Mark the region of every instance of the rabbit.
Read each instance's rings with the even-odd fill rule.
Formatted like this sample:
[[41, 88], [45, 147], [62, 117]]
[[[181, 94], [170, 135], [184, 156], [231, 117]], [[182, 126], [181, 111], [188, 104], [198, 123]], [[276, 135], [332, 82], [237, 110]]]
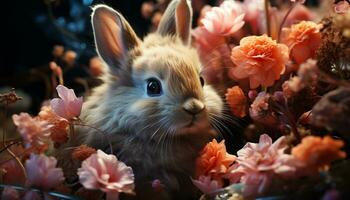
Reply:
[[[217, 135], [211, 125], [210, 117], [220, 116], [223, 108], [223, 101], [211, 86], [205, 84], [201, 74], [200, 61], [196, 50], [190, 47], [190, 38], [192, 11], [189, 0], [174, 0], [169, 5], [162, 18], [157, 31], [148, 35], [141, 41], [121, 14], [106, 5], [94, 5], [91, 19], [97, 53], [106, 65], [106, 72], [103, 78], [104, 82], [101, 86], [95, 88], [84, 104], [80, 118], [84, 123], [96, 128], [77, 127], [78, 142], [116, 154], [117, 158], [133, 168], [135, 176], [135, 196], [128, 196], [127, 199], [192, 199], [198, 196], [198, 191], [193, 185], [191, 180], [195, 174], [195, 161], [203, 147]], [[160, 191], [152, 188], [152, 180], [159, 180], [163, 187]]]

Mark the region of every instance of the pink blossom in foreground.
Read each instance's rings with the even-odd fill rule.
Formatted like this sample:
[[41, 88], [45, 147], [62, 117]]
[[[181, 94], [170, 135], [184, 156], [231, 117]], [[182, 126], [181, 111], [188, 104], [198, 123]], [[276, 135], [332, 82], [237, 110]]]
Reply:
[[213, 7], [210, 11], [206, 12], [204, 19], [201, 21], [204, 26], [209, 32], [214, 34], [223, 36], [227, 36], [231, 35], [241, 29], [244, 24], [243, 17], [244, 19], [244, 14], [239, 10], [242, 8], [237, 8], [234, 4], [225, 2], [223, 6], [217, 7]]
[[64, 180], [63, 172], [61, 168], [56, 168], [57, 160], [53, 157], [48, 157], [42, 154], [39, 155], [35, 154], [31, 154], [30, 159], [26, 160], [25, 166], [27, 174], [27, 184], [30, 186], [37, 187], [44, 190], [52, 189], [62, 183]]
[[107, 155], [102, 151], [98, 149], [97, 153], [93, 154], [83, 162], [81, 168], [78, 169], [78, 173], [80, 182], [83, 186], [88, 189], [99, 189], [107, 193], [107, 199], [118, 199], [121, 192], [128, 193], [133, 193], [134, 187], [134, 175], [132, 169], [124, 164], [124, 163], [117, 160], [116, 156], [112, 155]]
[[62, 85], [57, 85], [56, 89], [60, 98], [55, 98], [51, 100], [51, 106], [55, 113], [59, 116], [69, 120], [80, 115], [82, 107], [83, 101], [82, 97], [77, 98], [75, 94], [73, 89], [69, 89]]
[[49, 138], [51, 125], [44, 121], [42, 121], [36, 118], [32, 118], [28, 113], [20, 113], [19, 115], [15, 114], [12, 117], [14, 123], [17, 127], [17, 129], [21, 136], [28, 146], [32, 146], [43, 145]]
[[227, 175], [231, 182], [232, 183], [239, 182], [245, 184], [244, 191], [245, 196], [249, 196], [263, 193], [268, 188], [273, 177], [277, 175], [283, 177], [293, 177], [296, 173], [298, 162], [294, 157], [288, 154], [284, 153], [285, 150], [288, 146], [285, 141], [285, 136], [281, 137], [273, 143], [271, 138], [268, 135], [264, 134], [260, 136], [259, 143], [247, 143], [242, 149], [237, 152], [238, 157], [236, 161], [238, 165], [233, 166], [231, 170]]
[[208, 194], [215, 191], [216, 190], [222, 188], [222, 184], [218, 181], [214, 180], [212, 180], [210, 176], [198, 176], [200, 177], [196, 180], [193, 180], [192, 178], [192, 183], [200, 190], [205, 194]]

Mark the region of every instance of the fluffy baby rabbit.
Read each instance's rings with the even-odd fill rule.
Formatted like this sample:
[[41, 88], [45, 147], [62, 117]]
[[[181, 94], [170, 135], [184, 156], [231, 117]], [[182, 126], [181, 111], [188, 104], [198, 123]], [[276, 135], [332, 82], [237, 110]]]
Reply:
[[[196, 190], [191, 182], [191, 177], [194, 177], [195, 160], [203, 146], [215, 136], [210, 124], [209, 116], [220, 116], [223, 105], [222, 100], [210, 86], [205, 85], [200, 75], [200, 62], [196, 51], [189, 46], [192, 13], [190, 3], [186, 0], [175, 0], [170, 3], [161, 21], [157, 32], [147, 35], [142, 42], [121, 14], [104, 5], [98, 5], [93, 8], [92, 21], [96, 48], [99, 55], [108, 67], [103, 85], [95, 89], [84, 105], [81, 117], [84, 123], [97, 128], [100, 132], [90, 128], [80, 129], [78, 132], [87, 138], [84, 142], [96, 148], [102, 149], [109, 153], [109, 142], [113, 148], [113, 151], [121, 161], [132, 167], [135, 173], [136, 193], [135, 199], [194, 199]], [[156, 179], [160, 180], [162, 188], [152, 188], [152, 182]]]

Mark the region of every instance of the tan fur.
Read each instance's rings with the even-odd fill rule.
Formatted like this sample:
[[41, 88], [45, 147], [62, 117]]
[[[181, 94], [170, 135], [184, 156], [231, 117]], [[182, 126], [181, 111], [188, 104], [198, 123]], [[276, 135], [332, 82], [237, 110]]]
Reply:
[[[78, 127], [79, 140], [77, 144], [86, 143], [96, 148], [104, 149], [109, 154], [109, 143], [113, 146], [112, 150], [118, 158], [133, 168], [136, 179], [136, 199], [192, 199], [195, 195], [195, 189], [191, 183], [190, 177], [193, 177], [195, 160], [203, 146], [215, 136], [210, 124], [209, 115], [220, 115], [223, 104], [220, 98], [210, 86], [201, 86], [199, 77], [201, 68], [197, 52], [193, 49], [187, 46], [185, 42], [176, 35], [164, 35], [157, 32], [147, 36], [143, 42], [128, 51], [123, 73], [111, 69], [104, 77], [104, 84], [93, 90], [93, 94], [85, 101], [81, 118], [83, 123], [98, 129], [83, 127]], [[192, 116], [184, 111], [183, 104], [190, 97], [202, 102], [205, 106], [204, 110], [195, 116], [194, 124], [189, 127], [185, 126], [192, 120]], [[151, 77], [155, 77], [161, 81], [163, 89], [163, 95], [156, 97], [149, 97], [146, 93], [146, 80]], [[159, 193], [151, 188], [151, 181], [158, 178], [165, 186], [164, 191]], [[128, 83], [117, 81], [123, 78], [124, 74], [130, 78]], [[106, 66], [110, 69], [114, 66]]]

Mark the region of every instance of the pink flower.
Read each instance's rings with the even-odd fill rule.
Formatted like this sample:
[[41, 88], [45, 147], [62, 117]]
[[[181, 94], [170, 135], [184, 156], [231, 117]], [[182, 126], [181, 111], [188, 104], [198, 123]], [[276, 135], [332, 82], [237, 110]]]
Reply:
[[36, 118], [32, 118], [28, 113], [20, 113], [20, 115], [14, 114], [12, 117], [14, 123], [17, 127], [18, 132], [20, 133], [23, 139], [27, 144], [29, 146], [37, 146], [44, 145], [48, 140], [50, 135], [50, 131], [51, 125], [44, 121], [42, 121]]
[[26, 167], [28, 185], [31, 186], [37, 187], [44, 190], [48, 190], [53, 188], [57, 186], [64, 181], [64, 179], [63, 172], [61, 168], [56, 168], [57, 160], [53, 157], [48, 157], [42, 154], [39, 155], [35, 154], [31, 154], [30, 159], [27, 160], [25, 164], [25, 169]]
[[288, 154], [284, 153], [285, 149], [288, 147], [285, 141], [285, 136], [281, 137], [273, 143], [271, 138], [268, 135], [264, 134], [260, 136], [259, 143], [248, 143], [240, 150], [237, 153], [238, 156], [236, 162], [239, 164], [232, 167], [230, 172], [227, 176], [233, 183], [238, 181], [245, 184], [244, 193], [247, 196], [259, 194], [263, 193], [268, 188], [273, 177], [277, 175], [283, 177], [290, 177], [294, 176], [297, 168], [298, 163], [294, 157]]
[[2, 190], [1, 199], [4, 200], [18, 200], [20, 199], [19, 196], [18, 192], [14, 189], [10, 187], [5, 187], [3, 191]]
[[349, 12], [350, 6], [350, 5], [348, 1], [344, 0], [339, 2], [335, 5], [336, 6], [334, 8], [335, 12], [339, 14], [343, 14], [347, 12], [348, 10]]
[[244, 15], [240, 10], [242, 9], [238, 7], [232, 2], [227, 2], [222, 4], [222, 6], [218, 7], [213, 7], [210, 11], [206, 12], [204, 19], [201, 21], [206, 29], [211, 33], [218, 35], [225, 36], [227, 36], [231, 35], [241, 29], [244, 24], [243, 17], [244, 19]]
[[116, 156], [112, 155], [107, 155], [102, 151], [98, 149], [97, 153], [93, 154], [83, 162], [81, 168], [78, 169], [78, 173], [80, 181], [83, 186], [88, 189], [99, 189], [107, 193], [107, 199], [118, 199], [120, 192], [129, 193], [133, 193], [134, 187], [134, 175], [132, 169], [124, 164], [124, 163], [117, 160]]
[[218, 181], [214, 180], [212, 180], [210, 176], [198, 176], [200, 177], [196, 180], [194, 180], [192, 179], [193, 184], [200, 190], [205, 194], [208, 194], [215, 191], [216, 190], [222, 188], [222, 184]]
[[242, 79], [249, 78], [250, 86], [251, 89], [254, 89], [261, 85], [264, 87], [272, 86], [275, 81], [279, 79], [281, 74], [283, 74], [285, 70], [285, 66], [288, 61], [289, 56], [288, 55], [289, 51], [287, 46], [283, 44], [278, 43], [271, 38], [265, 35], [260, 36], [249, 36], [244, 38], [240, 40], [240, 45], [233, 48], [232, 51], [231, 58], [236, 66], [232, 68], [230, 72], [230, 76], [234, 79]]
[[83, 100], [82, 97], [77, 98], [75, 94], [73, 89], [69, 89], [62, 85], [57, 85], [56, 89], [60, 98], [55, 98], [51, 100], [51, 106], [55, 113], [59, 116], [69, 120], [80, 115], [82, 107]]

